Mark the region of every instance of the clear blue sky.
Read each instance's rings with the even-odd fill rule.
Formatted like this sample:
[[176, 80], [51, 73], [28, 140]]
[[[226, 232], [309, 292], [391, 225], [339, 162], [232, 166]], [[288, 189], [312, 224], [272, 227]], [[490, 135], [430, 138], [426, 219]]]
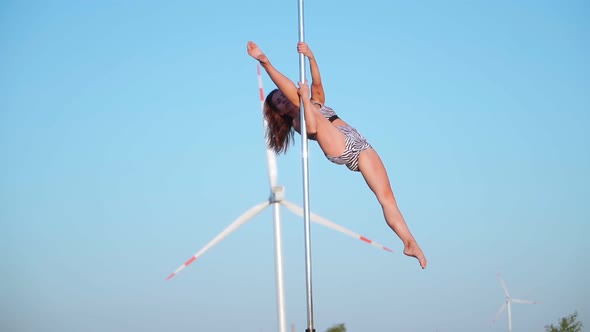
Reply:
[[[0, 7], [0, 245], [2, 255], [0, 293], [0, 330], [8, 332], [148, 331], [276, 331], [272, 213], [266, 210], [169, 282], [163, 279], [247, 209], [269, 197], [255, 61], [246, 55], [246, 41], [255, 40], [278, 68], [295, 81], [298, 77], [297, 1], [260, 0], [255, 2], [151, 1], [3, 1]], [[400, 208], [429, 260], [428, 269], [420, 270], [416, 261], [401, 255], [402, 244], [384, 223], [379, 206], [359, 174], [328, 162], [312, 142], [309, 157], [311, 210], [396, 250], [393, 255], [316, 225], [312, 227], [313, 287], [316, 330], [321, 332], [335, 323], [345, 322], [350, 331], [507, 331], [506, 314], [494, 326], [490, 323], [505, 298], [495, 273], [502, 272], [513, 297], [542, 301], [539, 305], [513, 305], [513, 331], [543, 331], [543, 326], [577, 310], [582, 320], [590, 327], [589, 253], [590, 211], [590, 4], [586, 1], [375, 1], [351, 2], [309, 0], [305, 4], [305, 35], [322, 69], [328, 104], [369, 139], [387, 166]], [[287, 322], [301, 332], [306, 326], [303, 221], [283, 210]], [[279, 157], [279, 179], [290, 201], [302, 204], [301, 152], [299, 137], [289, 154]], [[265, 90], [270, 91], [272, 82], [264, 76]]]

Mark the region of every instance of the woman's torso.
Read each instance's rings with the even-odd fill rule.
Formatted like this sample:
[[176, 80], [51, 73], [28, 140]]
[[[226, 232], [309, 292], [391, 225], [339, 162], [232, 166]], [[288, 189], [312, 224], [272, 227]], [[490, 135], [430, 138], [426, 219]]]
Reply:
[[[339, 127], [347, 127], [349, 126], [345, 121], [338, 117], [333, 109], [325, 105], [312, 100], [311, 104], [315, 111], [319, 112], [323, 117], [329, 120], [334, 126]], [[300, 118], [295, 118], [293, 122], [294, 129], [300, 134]], [[308, 135], [308, 139], [315, 140], [315, 134]]]

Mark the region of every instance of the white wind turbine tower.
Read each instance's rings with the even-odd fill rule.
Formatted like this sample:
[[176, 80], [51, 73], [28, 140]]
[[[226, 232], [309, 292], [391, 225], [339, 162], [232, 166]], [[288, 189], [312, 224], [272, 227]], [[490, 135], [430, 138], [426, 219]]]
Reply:
[[[166, 278], [168, 280], [174, 277], [181, 271], [230, 234], [271, 205], [273, 206], [274, 224], [275, 252], [275, 264], [277, 295], [277, 303], [279, 332], [287, 332], [286, 325], [283, 279], [282, 245], [280, 211], [279, 205], [282, 205], [295, 214], [302, 217], [304, 212], [302, 208], [295, 204], [284, 199], [284, 187], [277, 185], [277, 178], [278, 174], [275, 153], [271, 150], [266, 148], [269, 181], [271, 189], [270, 196], [266, 201], [252, 207], [241, 215], [228, 226], [224, 230]], [[313, 213], [309, 213], [311, 221], [358, 239], [362, 241], [389, 252], [393, 252], [392, 250], [331, 221]], [[258, 65], [258, 77], [261, 107], [264, 105], [264, 96], [260, 71], [260, 67]], [[263, 121], [264, 128], [266, 129], [267, 123]]]
[[512, 332], [512, 324], [511, 307], [511, 303], [532, 304], [536, 304], [540, 302], [538, 302], [529, 300], [525, 300], [517, 299], [510, 297], [508, 290], [504, 281], [500, 273], [496, 273], [499, 279], [503, 289], [505, 293], [505, 301], [498, 311], [494, 320], [494, 323], [503, 311], [507, 308], [508, 320], [508, 328], [509, 332]]

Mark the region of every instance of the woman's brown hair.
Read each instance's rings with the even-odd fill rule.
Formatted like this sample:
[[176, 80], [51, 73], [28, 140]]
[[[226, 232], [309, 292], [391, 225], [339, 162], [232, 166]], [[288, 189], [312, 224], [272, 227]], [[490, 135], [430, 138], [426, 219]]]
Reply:
[[263, 114], [267, 122], [266, 137], [268, 147], [275, 151], [276, 154], [285, 153], [294, 137], [293, 122], [293, 118], [287, 115], [281, 115], [278, 110], [272, 99], [274, 95], [279, 89], [275, 89], [266, 96]]

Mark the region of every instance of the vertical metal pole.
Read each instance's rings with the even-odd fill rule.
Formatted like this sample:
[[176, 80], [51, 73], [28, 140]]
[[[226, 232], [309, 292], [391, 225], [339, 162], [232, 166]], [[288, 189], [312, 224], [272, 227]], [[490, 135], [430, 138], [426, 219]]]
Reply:
[[[310, 225], [309, 189], [308, 151], [308, 143], [306, 125], [303, 106], [303, 100], [300, 100], [300, 116], [302, 147], [303, 184], [304, 212], [305, 249], [306, 267], [307, 312], [307, 332], [315, 332], [314, 326], [313, 311], [312, 282], [311, 263], [311, 248]], [[298, 12], [299, 42], [304, 42], [304, 4], [303, 0], [298, 0]], [[305, 83], [305, 56], [299, 53], [299, 60], [300, 82]]]

